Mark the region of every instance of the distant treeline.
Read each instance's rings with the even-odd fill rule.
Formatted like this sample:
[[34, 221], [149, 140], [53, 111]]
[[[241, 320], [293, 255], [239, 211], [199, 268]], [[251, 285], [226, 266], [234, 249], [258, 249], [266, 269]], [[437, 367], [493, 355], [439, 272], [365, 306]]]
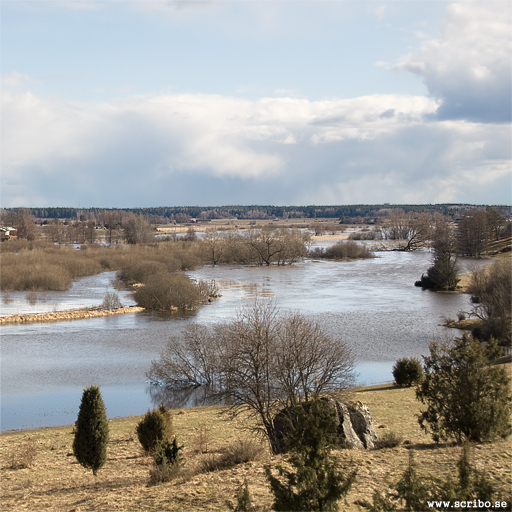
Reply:
[[[59, 207], [37, 208], [9, 208], [3, 210], [27, 213], [38, 219], [62, 219], [85, 220], [109, 212], [122, 212], [140, 214], [150, 217], [152, 221], [185, 223], [193, 219], [270, 219], [276, 218], [285, 219], [304, 219], [327, 218], [337, 219], [343, 222], [372, 222], [379, 218], [387, 216], [398, 211], [405, 213], [439, 212], [452, 218], [458, 218], [471, 209], [485, 209], [486, 205], [453, 204], [419, 205], [382, 204], [378, 205], [290, 206], [265, 206], [261, 205], [241, 206], [204, 207], [196, 206], [112, 209], [102, 208], [67, 208]], [[510, 215], [512, 207], [499, 205], [501, 210]]]

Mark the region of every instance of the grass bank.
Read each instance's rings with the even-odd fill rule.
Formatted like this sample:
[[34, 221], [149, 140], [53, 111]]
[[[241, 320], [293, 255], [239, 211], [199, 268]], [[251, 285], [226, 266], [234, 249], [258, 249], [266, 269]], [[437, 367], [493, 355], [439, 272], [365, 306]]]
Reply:
[[[2, 458], [2, 510], [88, 511], [93, 510], [112, 511], [116, 510], [179, 511], [227, 510], [225, 499], [233, 500], [237, 486], [246, 478], [254, 503], [259, 510], [269, 510], [273, 500], [264, 476], [264, 466], [284, 461], [283, 456], [271, 456], [262, 443], [259, 459], [221, 470], [203, 473], [204, 459], [219, 456], [240, 439], [250, 435], [242, 428], [248, 424], [247, 418], [232, 421], [219, 414], [223, 409], [217, 407], [201, 407], [173, 411], [174, 425], [180, 444], [184, 444], [185, 474], [173, 482], [153, 486], [148, 485], [151, 460], [143, 455], [134, 429], [141, 417], [110, 419], [110, 439], [107, 463], [96, 478], [77, 463], [72, 453], [72, 426], [2, 433], [0, 439]], [[390, 431], [402, 437], [403, 441], [398, 447], [372, 451], [342, 450], [336, 452], [346, 471], [358, 468], [358, 477], [341, 510], [354, 511], [361, 510], [360, 500], [370, 500], [374, 490], [385, 491], [407, 467], [410, 449], [415, 451], [420, 474], [442, 477], [454, 469], [462, 449], [452, 444], [435, 444], [420, 430], [416, 418], [419, 408], [412, 389], [399, 389], [392, 386], [375, 386], [356, 390], [351, 398], [366, 403], [371, 411], [379, 437]], [[476, 445], [472, 449], [472, 462], [477, 469], [485, 472], [497, 489], [499, 499], [509, 500], [512, 481], [510, 464], [512, 455], [510, 439], [489, 444]], [[22, 460], [27, 447], [36, 451], [31, 468], [13, 469], [17, 460]]]

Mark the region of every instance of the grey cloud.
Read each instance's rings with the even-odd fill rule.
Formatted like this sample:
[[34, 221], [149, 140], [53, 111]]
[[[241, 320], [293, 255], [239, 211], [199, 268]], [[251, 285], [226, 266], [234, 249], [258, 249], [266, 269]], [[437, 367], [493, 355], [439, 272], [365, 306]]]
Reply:
[[443, 120], [466, 120], [474, 122], [510, 122], [512, 118], [512, 72], [510, 6], [509, 2], [485, 0], [452, 3], [447, 10], [447, 16], [439, 38], [425, 42], [417, 52], [406, 56], [394, 68], [413, 73], [421, 77], [428, 88], [430, 95], [441, 101], [436, 117]]
[[[135, 99], [108, 105], [49, 103], [35, 97], [9, 96], [4, 106], [4, 130], [2, 158], [2, 205], [7, 206], [128, 206], [244, 204], [321, 204], [355, 202], [482, 202], [481, 193], [495, 196], [494, 202], [509, 203], [510, 157], [509, 127], [497, 124], [473, 124], [462, 122], [425, 121], [425, 115], [436, 109], [426, 98], [396, 97], [370, 97], [327, 102], [281, 99], [254, 102], [207, 95], [169, 95]], [[335, 118], [354, 120], [350, 125], [332, 123]], [[314, 124], [313, 119], [327, 122]]]

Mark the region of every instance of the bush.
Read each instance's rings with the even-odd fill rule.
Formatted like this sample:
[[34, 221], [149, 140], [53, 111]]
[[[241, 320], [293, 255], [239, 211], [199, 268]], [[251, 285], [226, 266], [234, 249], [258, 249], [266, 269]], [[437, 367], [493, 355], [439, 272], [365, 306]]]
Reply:
[[382, 438], [378, 439], [375, 445], [375, 449], [393, 448], [400, 445], [402, 442], [402, 437], [397, 435], [393, 432], [386, 432]]
[[316, 248], [309, 253], [309, 257], [316, 258], [342, 260], [373, 258], [374, 254], [366, 247], [357, 243], [352, 241], [346, 242], [339, 242], [332, 246], [327, 248]]
[[9, 458], [9, 468], [14, 470], [19, 469], [23, 469], [32, 467], [34, 463], [35, 458], [37, 451], [37, 446], [35, 442], [31, 441], [26, 443], [19, 446], [14, 447], [10, 453]]
[[152, 411], [148, 411], [140, 422], [136, 425], [136, 432], [140, 443], [144, 451], [147, 455], [152, 454], [156, 447], [163, 441], [168, 441], [172, 433], [169, 422], [166, 418], [161, 409], [155, 409]]
[[502, 352], [497, 345], [495, 340], [491, 340], [485, 348], [478, 340], [466, 335], [451, 344], [446, 343], [439, 345], [433, 342], [430, 346], [430, 356], [424, 358], [424, 367], [425, 377], [416, 390], [417, 399], [428, 407], [419, 415], [419, 422], [422, 429], [432, 434], [433, 439], [437, 442], [441, 439], [454, 438], [458, 443], [465, 440], [479, 442], [490, 440], [497, 436], [504, 438], [512, 432], [510, 417], [510, 378], [504, 368], [493, 364]]
[[274, 497], [273, 510], [280, 511], [320, 511], [327, 510], [334, 511], [338, 510], [337, 501], [348, 493], [355, 479], [357, 470], [346, 477], [339, 472], [337, 459], [330, 454], [334, 441], [334, 436], [328, 434], [328, 427], [332, 421], [331, 412], [317, 396], [310, 401], [310, 408], [296, 407], [296, 416], [292, 422], [292, 427], [287, 438], [287, 447], [291, 454], [289, 461], [293, 471], [281, 465], [276, 466], [278, 476], [273, 475], [270, 467], [266, 467], [266, 475], [271, 487]]
[[243, 482], [237, 489], [236, 494], [236, 499], [237, 503], [235, 507], [230, 501], [226, 502], [227, 507], [233, 512], [251, 512], [256, 510], [253, 506], [246, 477]]
[[399, 387], [409, 387], [420, 382], [423, 377], [423, 370], [420, 361], [416, 358], [404, 358], [397, 360], [392, 369], [392, 373], [396, 384]]
[[179, 453], [183, 448], [183, 446], [178, 446], [176, 437], [174, 437], [172, 443], [167, 439], [161, 441], [157, 443], [152, 452], [152, 456], [157, 466], [170, 466], [180, 464], [182, 460]]
[[234, 444], [230, 445], [219, 454], [210, 454], [202, 460], [201, 469], [204, 472], [210, 472], [232, 468], [237, 465], [256, 460], [261, 457], [262, 449], [260, 444], [250, 440], [240, 440]]
[[[373, 495], [373, 504], [366, 502], [359, 503], [365, 508], [377, 512], [400, 511], [412, 511], [425, 510], [425, 506], [428, 501], [436, 502], [436, 510], [444, 511], [461, 510], [492, 510], [492, 505], [490, 508], [485, 506], [485, 502], [491, 504], [495, 494], [494, 487], [484, 474], [478, 471], [470, 464], [469, 455], [469, 445], [465, 444], [457, 465], [457, 477], [455, 481], [450, 474], [445, 481], [431, 476], [420, 476], [417, 472], [417, 468], [412, 450], [409, 454], [409, 465], [402, 475], [398, 482], [391, 486], [391, 492], [387, 492], [385, 496], [377, 492]], [[468, 506], [464, 508], [454, 508], [455, 503], [460, 500], [467, 501]], [[480, 502], [478, 508], [474, 505], [474, 501]]]
[[98, 471], [105, 463], [107, 459], [107, 448], [109, 437], [108, 423], [105, 408], [99, 387], [95, 386], [89, 388], [84, 390], [76, 424], [75, 436], [73, 443], [73, 452], [79, 463], [86, 468], [92, 469], [94, 476], [96, 476]]
[[193, 281], [188, 276], [180, 274], [160, 274], [151, 277], [146, 280], [145, 284], [137, 289], [134, 294], [134, 298], [138, 306], [153, 310], [168, 311], [174, 308], [183, 309], [193, 309], [202, 303], [208, 298], [203, 296], [201, 288]]
[[118, 295], [114, 292], [107, 292], [104, 297], [104, 299], [100, 307], [100, 309], [107, 310], [112, 310], [120, 308], [124, 307], [123, 306], [120, 300]]

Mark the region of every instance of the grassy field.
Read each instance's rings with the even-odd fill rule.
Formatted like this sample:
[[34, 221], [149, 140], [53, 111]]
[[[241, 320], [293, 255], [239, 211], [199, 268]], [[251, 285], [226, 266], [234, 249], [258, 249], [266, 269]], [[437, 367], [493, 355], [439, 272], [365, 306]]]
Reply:
[[[173, 482], [149, 486], [150, 458], [143, 455], [135, 433], [135, 426], [141, 417], [111, 419], [108, 461], [97, 478], [78, 464], [72, 454], [72, 426], [3, 433], [0, 437], [1, 455], [2, 510], [55, 511], [115, 510], [134, 511], [179, 510], [183, 511], [227, 510], [226, 499], [233, 500], [237, 488], [246, 476], [254, 504], [260, 510], [270, 510], [272, 499], [264, 475], [264, 466], [284, 460], [282, 456], [271, 456], [262, 442], [258, 459], [228, 469], [206, 472], [202, 468], [204, 460], [221, 454], [240, 439], [246, 439], [251, 435], [244, 428], [249, 422], [243, 418], [233, 421], [222, 415], [220, 407], [203, 407], [173, 411], [174, 425], [180, 444], [184, 444], [183, 454], [185, 461], [182, 475]], [[415, 450], [420, 473], [440, 477], [454, 470], [462, 448], [451, 444], [435, 444], [420, 430], [415, 416], [420, 410], [412, 389], [398, 389], [390, 385], [356, 389], [351, 399], [366, 402], [372, 414], [379, 438], [387, 432], [393, 432], [404, 439], [398, 447], [372, 451], [342, 450], [336, 452], [345, 470], [358, 469], [357, 479], [341, 510], [361, 510], [359, 500], [370, 500], [374, 490], [386, 491], [407, 466], [409, 450]], [[473, 464], [477, 469], [485, 471], [498, 490], [497, 499], [510, 501], [512, 448], [509, 439], [489, 444], [475, 445], [472, 449]], [[30, 463], [30, 452], [36, 452], [31, 467], [12, 469], [23, 462]]]

